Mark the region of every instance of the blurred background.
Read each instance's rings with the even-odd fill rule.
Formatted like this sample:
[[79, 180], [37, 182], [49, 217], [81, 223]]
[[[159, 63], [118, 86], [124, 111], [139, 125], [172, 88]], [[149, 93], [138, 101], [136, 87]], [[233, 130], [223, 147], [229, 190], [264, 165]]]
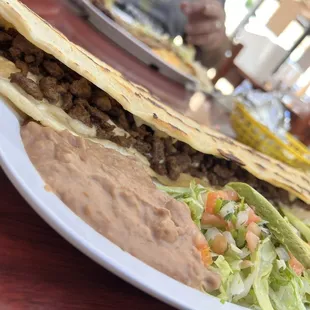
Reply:
[[226, 15], [226, 31], [228, 36], [233, 43], [233, 53], [226, 60], [218, 70], [210, 68], [208, 72], [209, 76], [213, 80], [216, 89], [227, 95], [234, 93], [236, 87], [245, 81], [250, 82], [254, 88], [259, 89], [264, 92], [274, 92], [291, 113], [291, 127], [290, 131], [303, 141], [306, 145], [310, 145], [310, 5], [309, 1], [277, 0], [227, 0], [225, 7]]
[[[269, 91], [273, 89], [290, 90], [300, 98], [305, 100], [309, 100], [310, 92], [310, 18], [310, 9], [309, 4], [301, 1], [285, 0], [280, 1], [276, 0], [227, 0], [225, 8], [226, 12], [226, 28], [227, 34], [234, 43], [243, 45], [241, 49], [234, 59], [234, 65], [229, 69], [233, 72], [224, 72], [227, 78], [219, 81], [216, 86], [222, 89], [222, 91], [228, 94], [233, 92], [234, 87], [239, 84], [241, 80], [248, 78], [255, 86], [264, 90]], [[210, 72], [211, 76], [216, 73], [212, 69]]]

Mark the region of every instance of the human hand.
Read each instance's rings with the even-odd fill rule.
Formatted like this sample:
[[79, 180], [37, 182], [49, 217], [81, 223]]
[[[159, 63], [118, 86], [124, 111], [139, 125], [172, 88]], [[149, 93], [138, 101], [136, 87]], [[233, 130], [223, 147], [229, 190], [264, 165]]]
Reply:
[[225, 33], [225, 12], [223, 6], [219, 0], [204, 0], [195, 2], [190, 2], [184, 1], [181, 5], [181, 9], [188, 18], [188, 23], [185, 29], [187, 36], [187, 43], [195, 45], [201, 47], [205, 47], [209, 50], [215, 50], [220, 47], [226, 36]]

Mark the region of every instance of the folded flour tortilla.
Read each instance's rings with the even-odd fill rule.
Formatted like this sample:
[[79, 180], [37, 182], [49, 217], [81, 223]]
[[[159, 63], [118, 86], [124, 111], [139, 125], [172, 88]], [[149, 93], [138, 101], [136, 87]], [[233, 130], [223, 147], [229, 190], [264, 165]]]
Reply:
[[[121, 105], [124, 110], [133, 115], [137, 125], [145, 124], [161, 137], [171, 137], [174, 142], [179, 141], [189, 146], [200, 153], [224, 159], [237, 165], [245, 173], [249, 172], [255, 179], [264, 181], [277, 188], [281, 188], [308, 204], [310, 203], [310, 179], [308, 174], [290, 167], [252, 149], [204, 126], [200, 125], [175, 111], [150, 94], [146, 89], [129, 81], [120, 73], [70, 41], [63, 35], [17, 0], [0, 0], [0, 24], [7, 29], [13, 28], [31, 43], [46, 53], [52, 55], [64, 65], [74, 71], [107, 94]], [[10, 82], [11, 74], [20, 71], [13, 62], [6, 58], [0, 56], [0, 93], [11, 101], [23, 112], [35, 120], [56, 130], [67, 129], [75, 134], [83, 136], [117, 149], [125, 154], [135, 155], [140, 161], [144, 162], [150, 175], [157, 178], [162, 183], [169, 185], [186, 185], [193, 177], [184, 170], [176, 180], [172, 180], [166, 175], [155, 172], [149, 158], [132, 147], [127, 148], [118, 146], [113, 142], [98, 138], [96, 125], [87, 126], [79, 120], [73, 118], [61, 108], [61, 104], [51, 104], [45, 97], [42, 101], [36, 99], [15, 83]], [[38, 78], [28, 73], [28, 77], [39, 83]], [[207, 177], [201, 177], [201, 182], [209, 182]], [[119, 128], [120, 132], [124, 129]]]

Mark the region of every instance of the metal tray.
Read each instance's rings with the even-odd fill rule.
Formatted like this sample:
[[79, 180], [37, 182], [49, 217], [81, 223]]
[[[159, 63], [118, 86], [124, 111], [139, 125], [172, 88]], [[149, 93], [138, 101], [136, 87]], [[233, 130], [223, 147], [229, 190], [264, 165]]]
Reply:
[[80, 6], [89, 22], [95, 26], [100, 31], [121, 47], [147, 65], [153, 68], [157, 71], [175, 81], [184, 85], [190, 89], [194, 89], [197, 82], [195, 78], [182, 72], [170, 65], [152, 52], [150, 48], [136, 38], [125, 29], [112, 20], [92, 4], [90, 0], [70, 0]]

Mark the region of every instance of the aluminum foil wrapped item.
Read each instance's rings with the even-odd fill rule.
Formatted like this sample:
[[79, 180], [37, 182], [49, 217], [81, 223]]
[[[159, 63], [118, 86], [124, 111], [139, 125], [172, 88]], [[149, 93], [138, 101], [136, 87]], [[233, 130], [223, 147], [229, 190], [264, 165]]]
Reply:
[[257, 90], [252, 89], [250, 85], [244, 84], [237, 88], [234, 94], [238, 97], [238, 101], [244, 104], [249, 112], [255, 119], [268, 128], [268, 129], [285, 142], [286, 142], [286, 136], [287, 132], [289, 132], [291, 124], [291, 117], [290, 113], [281, 102], [280, 98], [280, 94], [273, 92], [267, 93]]

